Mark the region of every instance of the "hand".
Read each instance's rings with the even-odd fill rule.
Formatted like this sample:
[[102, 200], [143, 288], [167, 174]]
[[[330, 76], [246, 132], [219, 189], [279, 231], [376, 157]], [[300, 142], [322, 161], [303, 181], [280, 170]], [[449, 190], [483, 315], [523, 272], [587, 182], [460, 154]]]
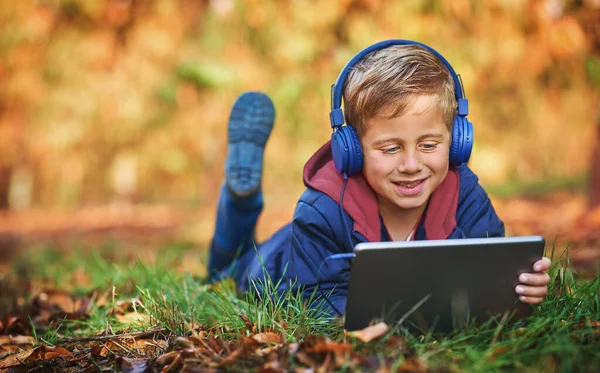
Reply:
[[520, 284], [516, 286], [515, 290], [522, 302], [532, 304], [538, 304], [542, 302], [544, 297], [548, 291], [547, 286], [550, 280], [549, 275], [545, 272], [549, 270], [551, 263], [550, 259], [545, 257], [534, 263], [533, 267], [534, 273], [524, 273], [519, 276], [519, 280]]

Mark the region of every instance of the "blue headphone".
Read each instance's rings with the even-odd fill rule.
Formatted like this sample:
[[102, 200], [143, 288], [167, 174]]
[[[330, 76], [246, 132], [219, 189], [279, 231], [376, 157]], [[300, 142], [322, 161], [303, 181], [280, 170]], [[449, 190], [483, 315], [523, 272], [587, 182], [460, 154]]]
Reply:
[[371, 52], [397, 45], [417, 45], [425, 48], [439, 58], [449, 71], [454, 81], [456, 98], [458, 103], [457, 114], [454, 119], [449, 157], [451, 164], [458, 165], [468, 161], [472, 150], [473, 142], [473, 124], [467, 120], [468, 110], [468, 101], [463, 92], [462, 82], [446, 59], [433, 49], [421, 43], [408, 40], [394, 39], [379, 42], [362, 50], [349, 61], [340, 73], [336, 81], [331, 87], [331, 103], [330, 122], [333, 129], [331, 141], [331, 146], [334, 163], [338, 172], [350, 176], [360, 172], [363, 165], [363, 154], [360, 142], [354, 129], [350, 125], [343, 126], [345, 121], [341, 106], [345, 82], [352, 68], [363, 58]]

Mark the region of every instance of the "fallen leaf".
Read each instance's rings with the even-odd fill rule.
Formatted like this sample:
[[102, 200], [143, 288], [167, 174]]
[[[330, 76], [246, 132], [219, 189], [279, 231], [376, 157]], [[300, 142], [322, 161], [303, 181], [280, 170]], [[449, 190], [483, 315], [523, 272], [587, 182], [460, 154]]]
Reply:
[[0, 361], [0, 369], [11, 367], [31, 362], [50, 360], [58, 358], [67, 358], [70, 360], [74, 358], [73, 354], [64, 348], [62, 347], [51, 347], [43, 345], [34, 349], [11, 355]]
[[63, 291], [53, 290], [46, 290], [41, 292], [31, 300], [31, 312], [34, 316], [34, 322], [41, 324], [47, 323], [52, 320], [57, 319], [66, 319], [75, 320], [89, 317], [88, 312], [90, 306], [90, 300], [86, 297], [73, 297], [69, 294]]
[[491, 352], [489, 360], [493, 362], [494, 360], [495, 362], [496, 357], [503, 354], [509, 350], [510, 348], [507, 346], [498, 346]]
[[422, 361], [416, 357], [411, 357], [406, 359], [405, 359], [397, 371], [399, 373], [426, 373], [428, 369], [426, 365]]
[[122, 372], [127, 373], [141, 373], [145, 372], [148, 366], [148, 359], [142, 358], [135, 358], [117, 357], [116, 361], [118, 365]]
[[65, 292], [56, 290], [46, 290], [41, 292], [33, 298], [32, 303], [35, 306], [43, 309], [46, 308], [56, 308], [65, 313], [74, 312], [78, 311], [78, 302], [69, 294]]
[[3, 346], [0, 346], [0, 359], [2, 359], [7, 356], [10, 355], [17, 353], [23, 350], [21, 347], [14, 345], [7, 345]]
[[246, 357], [254, 353], [259, 347], [260, 343], [252, 338], [243, 336], [242, 338], [242, 342], [237, 349], [230, 354], [221, 362], [221, 366], [226, 366], [235, 364], [238, 359]]
[[70, 359], [74, 358], [73, 354], [69, 351], [63, 347], [57, 346], [58, 347], [41, 346], [38, 348], [36, 348], [34, 353], [36, 356], [36, 360], [50, 360], [58, 358], [70, 358]]
[[30, 358], [33, 353], [33, 350], [29, 350], [27, 351], [23, 351], [19, 353], [11, 355], [0, 361], [0, 369], [3, 369], [24, 364], [30, 361]]
[[255, 325], [248, 319], [248, 317], [242, 314], [238, 314], [238, 315], [243, 321], [246, 329], [250, 331], [254, 331], [254, 329]]
[[160, 356], [155, 359], [156, 363], [162, 366], [168, 365], [170, 364], [177, 359], [182, 352], [183, 351], [179, 351], [175, 350], [176, 351], [171, 351]]
[[352, 344], [348, 343], [329, 342], [325, 343], [320, 343], [316, 344], [312, 347], [306, 349], [307, 352], [316, 353], [331, 353], [329, 352], [338, 353], [343, 353], [352, 350]]
[[131, 312], [135, 311], [134, 303], [135, 304], [141, 301], [137, 298], [131, 298], [133, 299], [121, 300], [117, 301], [111, 309], [110, 308], [109, 314], [112, 315], [122, 315]]
[[257, 372], [260, 373], [283, 373], [287, 371], [287, 369], [283, 367], [281, 363], [276, 360], [265, 363], [262, 367], [259, 368]]
[[358, 339], [363, 342], [367, 343], [375, 339], [380, 337], [386, 333], [389, 329], [388, 324], [381, 322], [376, 324], [357, 331], [348, 332], [349, 335], [354, 337]]
[[135, 351], [137, 355], [145, 355], [143, 356], [153, 355], [158, 352], [166, 350], [168, 346], [168, 342], [164, 340], [160, 339], [143, 339], [121, 338], [122, 339], [114, 340], [116, 348], [117, 347], [122, 351], [126, 353], [131, 351]]
[[185, 349], [191, 349], [197, 347], [204, 345], [203, 344], [199, 338], [193, 337], [176, 337], [172, 342], [172, 347], [181, 347]]
[[[185, 372], [197, 372], [198, 370], [194, 365], [190, 366], [185, 364], [186, 360], [189, 359], [194, 363], [196, 363], [200, 360], [204, 360], [204, 353], [208, 352], [208, 350], [204, 348], [199, 348], [197, 349], [189, 349], [176, 351], [172, 351], [163, 355], [155, 360], [156, 363], [163, 366], [162, 372], [170, 372], [174, 371]], [[212, 370], [201, 369], [202, 372], [212, 372]], [[180, 365], [184, 365], [182, 368], [178, 369]], [[212, 356], [218, 356], [217, 354]]]
[[0, 321], [0, 334], [6, 335], [11, 334], [23, 334], [27, 332], [27, 328], [28, 324], [23, 322], [17, 317], [7, 313], [3, 320]]
[[405, 339], [394, 334], [392, 334], [388, 339], [386, 343], [386, 346], [390, 348], [399, 348], [399, 347], [404, 345], [406, 341]]
[[140, 313], [136, 312], [128, 312], [130, 313], [122, 314], [116, 314], [114, 315], [117, 320], [122, 323], [129, 324], [134, 323], [149, 324], [150, 320], [150, 316], [147, 314]]
[[304, 365], [313, 368], [317, 366], [316, 362], [312, 359], [310, 357], [306, 352], [301, 351], [296, 354], [295, 355], [295, 359], [300, 363]]
[[553, 373], [560, 372], [563, 370], [558, 368], [561, 366], [560, 361], [558, 357], [554, 355], [549, 355], [551, 356], [546, 356], [543, 358], [541, 360], [538, 364], [539, 368], [540, 368], [539, 372], [549, 373]]
[[270, 332], [265, 332], [263, 333], [259, 333], [252, 336], [251, 338], [260, 343], [266, 343], [264, 344], [273, 343], [277, 344], [282, 343], [282, 340], [280, 336], [274, 333]]
[[91, 348], [91, 356], [94, 357], [106, 357], [111, 352], [111, 348], [114, 344], [110, 341], [107, 341], [107, 342], [100, 345], [95, 346]]
[[31, 336], [24, 336], [20, 335], [14, 336], [4, 335], [0, 335], [0, 346], [8, 344], [20, 345], [23, 344], [35, 344], [35, 338]]

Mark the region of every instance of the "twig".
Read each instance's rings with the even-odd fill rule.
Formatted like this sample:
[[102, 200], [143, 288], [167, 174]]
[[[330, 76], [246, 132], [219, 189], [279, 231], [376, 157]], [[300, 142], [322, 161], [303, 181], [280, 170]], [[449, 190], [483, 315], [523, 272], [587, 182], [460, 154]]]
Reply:
[[96, 341], [109, 340], [115, 338], [130, 338], [134, 339], [137, 338], [141, 338], [156, 335], [154, 334], [169, 332], [165, 328], [151, 331], [146, 331], [137, 333], [127, 334], [115, 334], [109, 335], [88, 337], [78, 338], [70, 338], [60, 339], [56, 341], [56, 344], [70, 343], [79, 342], [85, 342]]

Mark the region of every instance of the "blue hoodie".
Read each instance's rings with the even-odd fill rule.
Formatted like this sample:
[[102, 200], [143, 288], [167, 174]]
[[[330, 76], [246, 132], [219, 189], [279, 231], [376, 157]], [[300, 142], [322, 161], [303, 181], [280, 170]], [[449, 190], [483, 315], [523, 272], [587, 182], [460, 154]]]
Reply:
[[[338, 204], [344, 180], [342, 175], [335, 170], [329, 141], [315, 153], [304, 167], [304, 182], [307, 188], [298, 201], [292, 222], [284, 226], [265, 242], [257, 246], [257, 251], [246, 252], [240, 257], [233, 275], [242, 290], [247, 290], [249, 281], [256, 279], [263, 280], [263, 267], [274, 282], [283, 279], [279, 290], [285, 290], [293, 283], [303, 286], [306, 299], [312, 294], [316, 286], [326, 294], [332, 293], [329, 299], [341, 312], [345, 309], [350, 269], [350, 259], [324, 261], [333, 254], [352, 253], [355, 245], [362, 242], [390, 241], [390, 237], [379, 213], [376, 196], [361, 173], [349, 178], [343, 200], [343, 210]], [[477, 176], [465, 165], [451, 167], [445, 179], [432, 194], [422, 218], [417, 227], [413, 239], [420, 240], [497, 237], [504, 236], [504, 224], [496, 214], [487, 194], [479, 184]]]

